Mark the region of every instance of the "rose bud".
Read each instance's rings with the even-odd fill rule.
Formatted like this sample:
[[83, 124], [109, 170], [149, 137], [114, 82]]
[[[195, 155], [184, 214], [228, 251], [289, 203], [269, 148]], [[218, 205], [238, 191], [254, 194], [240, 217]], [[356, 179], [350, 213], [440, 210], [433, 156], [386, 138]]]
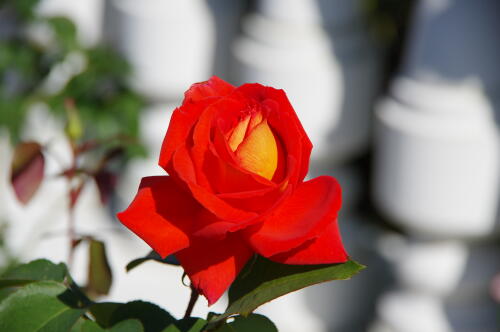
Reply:
[[348, 258], [341, 241], [337, 223], [337, 215], [341, 205], [341, 188], [335, 179], [329, 176], [321, 176], [305, 182], [312, 145], [284, 91], [256, 84], [245, 84], [236, 88], [215, 76], [208, 81], [195, 84], [186, 92], [182, 105], [174, 111], [161, 150], [159, 164], [169, 175], [143, 178], [136, 197], [126, 210], [118, 214], [120, 221], [145, 241], [163, 257], [175, 254], [194, 286], [211, 304], [217, 301], [234, 280], [247, 261], [256, 253], [273, 261], [286, 264], [321, 264], [346, 262]]

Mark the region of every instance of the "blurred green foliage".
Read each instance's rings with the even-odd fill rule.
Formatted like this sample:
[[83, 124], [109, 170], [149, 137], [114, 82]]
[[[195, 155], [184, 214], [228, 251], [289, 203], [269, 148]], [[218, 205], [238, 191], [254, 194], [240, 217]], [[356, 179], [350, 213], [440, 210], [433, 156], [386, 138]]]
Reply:
[[[5, 271], [18, 265], [20, 263], [15, 256], [10, 250], [5, 243], [7, 235], [7, 231], [9, 224], [7, 220], [0, 219], [0, 275], [2, 275]], [[1, 291], [0, 293], [0, 299], [1, 297]]]
[[[39, 0], [0, 0], [0, 127], [6, 127], [14, 143], [20, 139], [23, 123], [30, 105], [38, 102], [45, 103], [54, 114], [62, 119], [66, 118], [65, 103], [69, 99], [73, 102], [83, 122], [84, 139], [102, 140], [118, 135], [129, 138], [127, 142], [127, 155], [136, 155], [144, 151], [137, 142], [139, 131], [139, 112], [145, 104], [143, 98], [128, 88], [125, 83], [130, 69], [128, 63], [109, 47], [99, 46], [89, 48], [82, 46], [77, 37], [77, 29], [72, 21], [63, 17], [40, 17], [34, 10]], [[70, 57], [76, 55], [83, 60], [83, 69], [77, 69], [61, 87], [46, 89], [47, 81], [56, 67], [68, 61]]]

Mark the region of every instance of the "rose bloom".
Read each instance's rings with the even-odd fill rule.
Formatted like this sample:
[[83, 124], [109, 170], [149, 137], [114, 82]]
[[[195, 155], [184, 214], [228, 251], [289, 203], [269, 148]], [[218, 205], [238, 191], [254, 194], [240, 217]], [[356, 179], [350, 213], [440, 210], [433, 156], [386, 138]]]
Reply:
[[233, 281], [247, 261], [256, 253], [273, 261], [286, 264], [320, 264], [345, 262], [348, 258], [342, 244], [337, 224], [337, 215], [341, 205], [341, 188], [335, 179], [329, 176], [321, 176], [305, 182], [312, 145], [284, 91], [256, 84], [245, 84], [236, 88], [215, 76], [208, 81], [194, 84], [186, 93], [182, 105], [174, 111], [161, 149], [159, 164], [169, 175], [143, 178], [136, 197], [126, 210], [118, 214], [120, 221], [146, 242], [163, 257], [174, 253], [196, 289], [207, 298], [209, 304], [216, 302]]

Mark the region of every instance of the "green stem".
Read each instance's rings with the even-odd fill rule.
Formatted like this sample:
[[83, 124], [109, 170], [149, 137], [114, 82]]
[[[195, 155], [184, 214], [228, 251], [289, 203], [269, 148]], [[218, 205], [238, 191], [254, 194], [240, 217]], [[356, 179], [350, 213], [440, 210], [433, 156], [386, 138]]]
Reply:
[[70, 182], [69, 185], [69, 193], [68, 220], [68, 237], [69, 241], [68, 256], [67, 262], [69, 270], [72, 266], [74, 253], [76, 237], [75, 233], [74, 208], [74, 204], [72, 204], [72, 190]]
[[198, 299], [199, 295], [199, 294], [196, 289], [192, 286], [191, 287], [191, 294], [189, 302], [185, 313], [184, 318], [189, 318], [191, 315], [193, 309]]

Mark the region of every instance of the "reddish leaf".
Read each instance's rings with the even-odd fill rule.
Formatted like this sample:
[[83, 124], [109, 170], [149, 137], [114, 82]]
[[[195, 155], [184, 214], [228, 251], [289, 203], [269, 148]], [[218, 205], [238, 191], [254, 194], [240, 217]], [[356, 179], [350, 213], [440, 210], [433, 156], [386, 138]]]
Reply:
[[89, 255], [88, 276], [88, 280], [86, 290], [92, 296], [104, 295], [108, 293], [112, 283], [112, 274], [106, 253], [104, 242], [89, 238]]
[[84, 153], [93, 149], [94, 149], [99, 146], [99, 142], [94, 140], [90, 140], [92, 141], [88, 141], [84, 142], [76, 147], [76, 153], [79, 154]]
[[78, 199], [80, 195], [85, 184], [85, 182], [84, 181], [80, 181], [78, 185], [71, 189], [70, 194], [70, 207], [72, 208], [75, 206]]
[[108, 200], [116, 185], [117, 179], [116, 175], [106, 170], [100, 170], [94, 177], [99, 191], [101, 202], [104, 204], [106, 204]]
[[123, 146], [118, 146], [107, 151], [107, 152], [102, 161], [103, 165], [104, 166], [111, 161], [117, 158], [120, 158], [124, 156], [125, 152], [125, 150]]
[[44, 175], [44, 171], [45, 161], [42, 152], [42, 146], [35, 142], [25, 142], [17, 145], [15, 149], [11, 167], [11, 183], [18, 200], [23, 204], [27, 204], [36, 192], [40, 185]]

